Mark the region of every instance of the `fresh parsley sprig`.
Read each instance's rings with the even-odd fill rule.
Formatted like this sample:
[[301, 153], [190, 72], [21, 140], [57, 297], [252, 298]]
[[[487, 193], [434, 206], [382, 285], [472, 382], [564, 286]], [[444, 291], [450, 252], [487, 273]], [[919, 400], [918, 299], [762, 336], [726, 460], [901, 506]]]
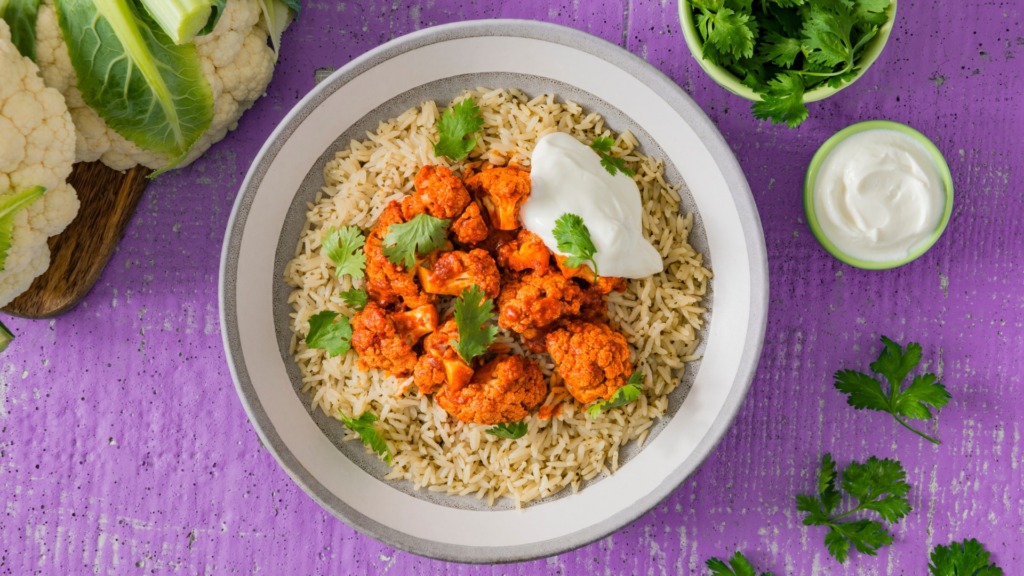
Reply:
[[921, 362], [922, 352], [921, 345], [913, 341], [904, 349], [897, 343], [882, 335], [884, 346], [878, 359], [869, 365], [873, 371], [885, 377], [889, 389], [883, 391], [882, 383], [867, 374], [851, 370], [841, 370], [835, 373], [835, 388], [848, 395], [848, 404], [858, 409], [876, 410], [890, 413], [901, 425], [934, 444], [939, 445], [940, 441], [910, 426], [905, 419], [928, 420], [933, 416], [930, 406], [937, 411], [947, 404], [951, 397], [945, 387], [938, 382], [935, 374], [927, 373], [914, 377], [909, 386], [903, 389], [903, 381]]
[[417, 254], [424, 255], [443, 246], [447, 240], [446, 233], [451, 220], [437, 218], [424, 213], [417, 215], [408, 222], [390, 225], [383, 239], [384, 254], [392, 263], [403, 266], [408, 269], [412, 269], [416, 265]]
[[475, 146], [478, 139], [469, 135], [480, 130], [483, 125], [483, 119], [480, 113], [480, 109], [472, 98], [466, 98], [451, 107], [442, 114], [438, 122], [439, 141], [434, 144], [434, 155], [447, 157], [454, 160], [465, 159]]
[[841, 563], [846, 561], [851, 545], [862, 554], [875, 555], [878, 548], [889, 544], [894, 540], [882, 522], [866, 518], [850, 519], [862, 511], [873, 511], [886, 522], [893, 523], [906, 516], [911, 510], [907, 497], [910, 487], [906, 480], [906, 472], [898, 461], [871, 457], [865, 463], [852, 462], [843, 470], [841, 484], [843, 490], [848, 496], [857, 501], [857, 505], [844, 512], [837, 510], [843, 498], [836, 485], [838, 475], [836, 465], [830, 454], [824, 454], [819, 474], [817, 495], [800, 494], [796, 498], [798, 510], [808, 514], [803, 520], [803, 524], [809, 526], [824, 526], [830, 528], [825, 537], [825, 544], [830, 554]]
[[495, 317], [493, 299], [484, 299], [484, 293], [478, 286], [474, 285], [463, 291], [454, 303], [454, 316], [458, 330], [459, 336], [457, 341], [453, 339], [451, 343], [461, 358], [469, 365], [475, 357], [484, 353], [495, 339], [498, 331], [497, 326], [490, 324]]
[[354, 280], [363, 278], [366, 257], [362, 249], [365, 243], [365, 239], [361, 230], [355, 226], [346, 226], [339, 229], [329, 228], [323, 237], [321, 245], [323, 253], [334, 263], [338, 277], [348, 274]]
[[350, 349], [351, 345], [352, 328], [347, 317], [332, 311], [322, 311], [310, 317], [309, 322], [309, 331], [306, 337], [305, 342], [309, 348], [326, 350], [329, 356], [335, 356], [347, 353]]
[[607, 172], [613, 176], [619, 171], [630, 177], [634, 176], [635, 172], [627, 167], [624, 159], [612, 155], [611, 150], [615, 143], [614, 139], [610, 137], [597, 137], [591, 143], [590, 147], [597, 153], [600, 158], [600, 162]]
[[[736, 551], [736, 553], [730, 558], [728, 563], [717, 558], [712, 558], [706, 561], [706, 565], [711, 571], [711, 576], [758, 576], [754, 567], [750, 562], [740, 551]], [[760, 576], [773, 576], [770, 572], [760, 573]]]
[[642, 372], [638, 369], [631, 375], [626, 384], [621, 387], [614, 393], [610, 399], [596, 402], [590, 405], [586, 411], [591, 418], [595, 418], [604, 411], [624, 406], [635, 401], [643, 394], [643, 387], [644, 380]]
[[990, 561], [990, 554], [979, 541], [972, 539], [952, 543], [947, 546], [939, 545], [931, 552], [929, 568], [932, 576], [1003, 576], [1003, 570]]
[[502, 438], [509, 439], [517, 439], [525, 435], [528, 429], [528, 426], [525, 421], [516, 421], [518, 422], [502, 423], [485, 430], [486, 433]]
[[595, 275], [599, 274], [594, 256], [597, 250], [591, 238], [589, 230], [580, 216], [570, 213], [565, 213], [556, 220], [553, 235], [557, 243], [558, 250], [568, 255], [565, 265], [571, 268], [576, 268], [589, 261], [593, 267]]
[[370, 448], [381, 457], [390, 467], [392, 460], [392, 453], [390, 447], [378, 429], [373, 425], [379, 418], [371, 412], [364, 412], [356, 418], [352, 418], [346, 417], [344, 413], [339, 411], [340, 418], [345, 426], [358, 434], [362, 443]]

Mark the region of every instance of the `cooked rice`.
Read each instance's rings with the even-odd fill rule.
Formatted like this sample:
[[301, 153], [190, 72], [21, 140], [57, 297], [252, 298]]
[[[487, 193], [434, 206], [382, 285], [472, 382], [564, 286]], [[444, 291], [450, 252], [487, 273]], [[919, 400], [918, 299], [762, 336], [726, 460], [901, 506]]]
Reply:
[[[354, 417], [368, 410], [379, 416], [378, 426], [395, 454], [387, 479], [408, 480], [418, 488], [485, 499], [490, 504], [500, 497], [511, 497], [517, 506], [554, 494], [567, 487], [578, 490], [582, 482], [618, 469], [620, 448], [629, 441], [643, 442], [654, 422], [668, 409], [668, 394], [679, 384], [688, 361], [694, 360], [703, 318], [702, 300], [711, 277], [700, 255], [687, 243], [693, 216], [680, 214], [678, 188], [665, 182], [663, 161], [640, 154], [634, 136], [627, 132], [618, 136], [614, 153], [625, 158], [634, 171], [642, 195], [644, 232], [663, 257], [666, 270], [649, 278], [628, 281], [627, 292], [609, 297], [610, 317], [630, 341], [632, 359], [645, 375], [645, 394], [635, 402], [592, 418], [565, 393], [547, 355], [534, 355], [552, 386], [545, 406], [561, 405], [548, 420], [535, 415], [527, 419], [529, 430], [521, 439], [508, 440], [484, 433], [489, 426], [456, 422], [427, 396], [419, 396], [409, 377], [400, 380], [379, 370], [361, 371], [354, 351], [331, 359], [324, 350], [310, 349], [304, 344], [310, 316], [326, 309], [350, 316], [355, 313], [337, 295], [353, 286], [347, 276], [339, 280], [329, 259], [321, 254], [320, 242], [327, 228], [352, 225], [368, 230], [388, 203], [414, 191], [414, 176], [423, 164], [460, 165], [432, 155], [432, 142], [437, 140], [438, 107], [432, 100], [383, 123], [363, 141], [353, 141], [324, 167], [325, 185], [309, 208], [294, 258], [285, 269], [286, 282], [295, 287], [288, 300], [293, 305], [291, 350], [302, 373], [302, 392], [310, 396], [311, 407], [338, 419], [339, 411]], [[532, 149], [539, 138], [554, 131], [569, 132], [586, 143], [598, 136], [613, 136], [601, 116], [548, 93], [532, 98], [520, 91], [478, 88], [462, 94], [477, 99], [485, 124], [471, 159], [484, 159], [501, 166], [512, 160], [528, 167]], [[526, 353], [511, 334], [502, 333], [498, 339], [520, 353]]]

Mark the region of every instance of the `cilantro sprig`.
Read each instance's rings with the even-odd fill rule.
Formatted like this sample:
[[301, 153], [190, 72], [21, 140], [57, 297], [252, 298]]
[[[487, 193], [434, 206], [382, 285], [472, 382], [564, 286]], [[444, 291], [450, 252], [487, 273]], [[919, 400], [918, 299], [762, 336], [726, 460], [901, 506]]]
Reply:
[[610, 399], [598, 401], [590, 405], [587, 410], [588, 415], [594, 419], [604, 411], [624, 406], [637, 400], [643, 393], [643, 385], [644, 381], [642, 372], [638, 369], [631, 375], [626, 384], [621, 387], [614, 393]]
[[502, 438], [509, 439], [517, 439], [525, 435], [528, 429], [528, 425], [523, 421], [516, 421], [518, 422], [502, 423], [485, 430], [486, 433]]
[[309, 348], [326, 350], [329, 356], [335, 356], [347, 353], [350, 349], [351, 345], [352, 328], [348, 318], [332, 311], [322, 311], [310, 317], [309, 322], [309, 331], [306, 337], [305, 342]]
[[[706, 561], [706, 565], [711, 571], [711, 576], [757, 576], [757, 573], [753, 565], [740, 551], [736, 551], [734, 555], [730, 558], [728, 564], [724, 561], [717, 558], [712, 558]], [[773, 576], [770, 572], [760, 573], [760, 576]]]
[[939, 410], [949, 402], [951, 396], [944, 386], [937, 382], [936, 374], [926, 373], [914, 377], [909, 386], [903, 388], [903, 382], [922, 360], [922, 350], [921, 345], [913, 341], [907, 345], [905, 350], [897, 343], [882, 335], [883, 348], [877, 360], [870, 364], [871, 369], [886, 378], [888, 389], [884, 391], [881, 382], [869, 375], [854, 370], [841, 370], [835, 373], [835, 388], [848, 395], [848, 404], [858, 409], [868, 409], [890, 413], [901, 425], [934, 444], [940, 444], [939, 440], [909, 425], [906, 419], [927, 420], [933, 418], [932, 409]]
[[493, 300], [484, 298], [484, 294], [478, 286], [474, 285], [463, 291], [454, 303], [454, 316], [458, 330], [459, 337], [457, 341], [453, 339], [451, 344], [462, 359], [469, 365], [475, 357], [484, 353], [495, 339], [498, 331], [497, 326], [489, 323], [495, 318]]
[[597, 250], [592, 240], [589, 230], [580, 216], [570, 213], [565, 213], [556, 220], [553, 235], [557, 243], [557, 249], [568, 255], [565, 265], [571, 268], [576, 268], [589, 261], [593, 267], [595, 275], [599, 274], [594, 256]]
[[808, 526], [824, 526], [829, 528], [824, 540], [829, 553], [840, 562], [845, 562], [849, 554], [851, 545], [859, 552], [874, 556], [880, 547], [890, 544], [894, 540], [882, 522], [868, 518], [852, 519], [854, 515], [866, 511], [873, 511], [885, 522], [894, 523], [908, 514], [912, 510], [907, 498], [910, 487], [906, 480], [906, 472], [898, 461], [871, 457], [865, 463], [852, 462], [843, 470], [841, 483], [842, 489], [849, 497], [857, 501], [857, 505], [844, 512], [838, 510], [843, 498], [836, 484], [838, 476], [836, 464], [830, 454], [824, 454], [819, 473], [817, 495], [800, 494], [796, 498], [798, 510], [807, 514], [802, 523]]
[[952, 543], [947, 546], [939, 545], [931, 552], [929, 568], [932, 576], [1003, 576], [1003, 570], [990, 561], [990, 554], [979, 541], [972, 539]]
[[355, 418], [346, 417], [343, 412], [339, 412], [341, 420], [346, 427], [357, 433], [361, 441], [364, 445], [368, 446], [376, 453], [390, 466], [392, 461], [392, 453], [390, 447], [378, 429], [373, 425], [379, 418], [371, 412], [364, 412]]
[[483, 125], [483, 119], [480, 113], [480, 109], [472, 98], [466, 98], [451, 107], [442, 114], [437, 124], [440, 139], [434, 145], [434, 155], [447, 157], [453, 160], [465, 159], [475, 146], [478, 139], [469, 135], [480, 130]]
[[796, 127], [809, 116], [803, 98], [806, 92], [823, 85], [838, 87], [854, 78], [861, 70], [860, 60], [869, 41], [877, 35], [888, 20], [890, 0], [822, 1], [796, 0], [766, 0], [758, 3], [747, 0], [691, 0], [694, 24], [702, 41], [702, 58], [726, 68], [761, 98], [752, 105], [755, 117]]
[[599, 155], [601, 165], [607, 172], [613, 176], [619, 171], [630, 177], [634, 176], [635, 172], [627, 167], [624, 159], [612, 155], [611, 150], [615, 143], [614, 139], [610, 137], [597, 137], [592, 141], [590, 147]]
[[346, 226], [339, 229], [329, 228], [323, 237], [321, 245], [323, 253], [335, 264], [336, 274], [339, 278], [347, 273], [354, 280], [363, 278], [366, 258], [362, 248], [365, 243], [365, 239], [361, 230], [355, 226]]
[[349, 290], [343, 291], [338, 294], [341, 300], [354, 309], [360, 311], [364, 309], [368, 303], [369, 299], [368, 292], [364, 289], [358, 288], [354, 288]]
[[388, 260], [395, 264], [411, 269], [416, 265], [417, 254], [424, 255], [443, 246], [447, 240], [446, 233], [451, 220], [437, 218], [424, 213], [417, 215], [408, 222], [390, 225], [383, 241], [384, 247], [383, 251]]

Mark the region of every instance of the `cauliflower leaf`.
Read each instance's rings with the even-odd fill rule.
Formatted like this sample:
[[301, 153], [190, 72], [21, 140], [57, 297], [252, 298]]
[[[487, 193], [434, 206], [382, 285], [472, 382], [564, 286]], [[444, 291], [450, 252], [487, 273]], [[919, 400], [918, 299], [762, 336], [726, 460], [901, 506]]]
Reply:
[[12, 245], [14, 226], [14, 217], [18, 211], [26, 207], [41, 197], [45, 192], [45, 188], [41, 186], [36, 186], [31, 188], [7, 194], [0, 196], [0, 271], [4, 270], [8, 252]]
[[301, 9], [300, 0], [259, 0], [259, 5], [266, 23], [275, 56], [275, 60], [279, 57], [282, 34], [294, 17], [298, 16]]
[[0, 17], [8, 23], [10, 29], [12, 42], [23, 56], [35, 60], [36, 24], [40, 0], [0, 0]]
[[210, 85], [205, 79], [194, 45], [178, 46], [143, 12], [127, 0], [55, 0], [59, 23], [84, 101], [100, 115], [111, 128], [140, 147], [169, 156], [172, 161], [159, 172], [175, 166], [185, 158], [193, 144], [206, 132], [212, 122], [214, 102]]

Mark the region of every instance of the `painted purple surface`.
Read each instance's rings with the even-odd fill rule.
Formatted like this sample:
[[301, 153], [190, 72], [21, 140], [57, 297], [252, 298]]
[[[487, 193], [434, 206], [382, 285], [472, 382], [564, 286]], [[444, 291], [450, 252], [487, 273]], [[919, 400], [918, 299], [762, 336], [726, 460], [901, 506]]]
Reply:
[[[267, 95], [244, 117], [240, 127], [190, 168], [163, 176], [150, 186], [117, 253], [93, 291], [77, 309], [53, 321], [9, 321], [18, 338], [0, 360], [0, 574], [619, 574], [701, 574], [704, 561], [742, 548], [762, 568], [778, 574], [924, 574], [931, 547], [969, 536], [983, 541], [1010, 576], [1024, 567], [1024, 377], [1024, 233], [1024, 188], [1024, 6], [1017, 0], [988, 0], [968, 3], [902, 0], [890, 44], [864, 79], [833, 98], [811, 106], [811, 118], [796, 131], [753, 120], [747, 104], [713, 84], [692, 60], [681, 39], [675, 3], [634, 0], [481, 2], [445, 0], [337, 2], [305, 1], [303, 17], [286, 33], [281, 65]], [[760, 211], [768, 247], [772, 289], [767, 337], [756, 379], [733, 427], [707, 462], [667, 500], [624, 530], [584, 548], [545, 560], [495, 567], [446, 564], [397, 551], [359, 534], [324, 511], [295, 486], [257, 439], [235, 394], [221, 344], [217, 307], [217, 278], [222, 237], [236, 191], [252, 158], [277, 121], [313, 85], [316, 68], [337, 67], [383, 42], [419, 28], [453, 21], [497, 17], [529, 18], [573, 26], [628, 48], [679, 82], [718, 125], [743, 166]], [[817, 146], [845, 125], [874, 117], [906, 122], [932, 138], [949, 161], [958, 195], [949, 229], [931, 251], [905, 268], [868, 273], [836, 262], [816, 244], [803, 219], [800, 196], [803, 172]], [[876, 557], [856, 556], [844, 566], [833, 561], [822, 546], [823, 530], [801, 526], [792, 496], [813, 489], [815, 465], [827, 450], [842, 464], [871, 455], [898, 457], [908, 469], [914, 511], [894, 529], [896, 541]], [[929, 369], [938, 372], [955, 397], [937, 421], [941, 447], [927, 445], [883, 415], [852, 411], [830, 384], [836, 368], [865, 366], [877, 353], [879, 335], [922, 342]]]

